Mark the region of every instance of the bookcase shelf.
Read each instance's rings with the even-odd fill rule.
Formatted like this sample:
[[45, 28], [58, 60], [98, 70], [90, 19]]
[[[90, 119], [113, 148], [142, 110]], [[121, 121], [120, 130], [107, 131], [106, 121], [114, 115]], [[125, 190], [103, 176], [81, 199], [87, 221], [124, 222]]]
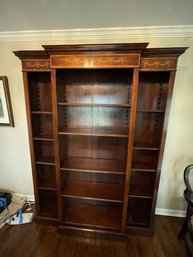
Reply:
[[127, 138], [128, 136], [128, 129], [116, 129], [110, 128], [98, 127], [96, 128], [92, 127], [90, 128], [66, 128], [61, 131], [59, 131], [59, 135], [65, 135], [90, 136], [111, 137], [120, 137]]
[[154, 213], [167, 129], [167, 124], [178, 58], [187, 48], [147, 48], [147, 43], [131, 44], [73, 45], [43, 46], [44, 50], [40, 51], [18, 51], [14, 52], [22, 61], [27, 116], [30, 141], [30, 148], [36, 206], [36, 216], [43, 220], [57, 221], [59, 226], [65, 231], [74, 231], [86, 233], [90, 236], [89, 231], [100, 234], [103, 238], [109, 231], [117, 233], [117, 238], [128, 230], [137, 231], [152, 231]]
[[85, 107], [124, 107], [128, 108], [131, 106], [128, 104], [100, 104], [84, 103], [86, 104], [82, 103], [72, 103], [58, 102], [58, 104], [56, 105], [61, 106], [73, 106], [78, 107], [76, 106]]
[[63, 184], [63, 188], [62, 192], [63, 196], [68, 196], [84, 198], [97, 199], [105, 201], [120, 202], [124, 202], [122, 201], [123, 197], [123, 185], [119, 184], [105, 183], [101, 183], [93, 181], [70, 180], [69, 180], [70, 181], [66, 180]]
[[41, 156], [36, 159], [36, 164], [44, 164], [51, 165], [55, 165], [55, 158], [52, 156]]
[[88, 158], [69, 158], [65, 160], [64, 160], [61, 165], [61, 170], [65, 170], [69, 171], [69, 170], [73, 171], [90, 172], [106, 173], [108, 174], [112, 173], [113, 174], [125, 174], [126, 170], [126, 165], [125, 161], [119, 160], [106, 159]]

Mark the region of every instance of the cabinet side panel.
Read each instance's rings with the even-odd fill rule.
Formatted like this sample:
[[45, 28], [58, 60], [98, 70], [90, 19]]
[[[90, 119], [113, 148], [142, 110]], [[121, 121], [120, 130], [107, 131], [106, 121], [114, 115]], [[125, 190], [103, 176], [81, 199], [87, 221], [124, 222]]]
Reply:
[[59, 148], [58, 129], [58, 123], [57, 106], [57, 102], [56, 78], [56, 71], [57, 70], [53, 69], [51, 71], [51, 77], [52, 93], [53, 111], [53, 125], [54, 133], [55, 151], [56, 170], [57, 192], [58, 208], [59, 221], [62, 222], [62, 197], [61, 188], [60, 169], [60, 163]]

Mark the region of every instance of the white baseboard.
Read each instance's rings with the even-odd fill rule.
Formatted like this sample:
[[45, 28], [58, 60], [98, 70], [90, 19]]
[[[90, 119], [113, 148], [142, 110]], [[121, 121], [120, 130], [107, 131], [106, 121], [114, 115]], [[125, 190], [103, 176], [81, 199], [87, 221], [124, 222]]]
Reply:
[[160, 38], [167, 37], [171, 38], [180, 37], [193, 37], [193, 25], [179, 25], [177, 26], [157, 26], [135, 27], [120, 27], [98, 28], [73, 29], [53, 30], [40, 30], [18, 31], [10, 31], [0, 32], [0, 42], [33, 41], [62, 40], [64, 44], [73, 44], [89, 42], [89, 43], [122, 42], [128, 42], [133, 39], [146, 40], [151, 37]]
[[28, 201], [33, 202], [35, 202], [35, 198], [34, 195], [26, 195], [14, 193], [14, 195], [17, 195], [21, 197], [26, 197]]
[[186, 215], [186, 211], [182, 210], [165, 209], [162, 208], [156, 208], [155, 214], [160, 215], [166, 216], [181, 217], [185, 217]]

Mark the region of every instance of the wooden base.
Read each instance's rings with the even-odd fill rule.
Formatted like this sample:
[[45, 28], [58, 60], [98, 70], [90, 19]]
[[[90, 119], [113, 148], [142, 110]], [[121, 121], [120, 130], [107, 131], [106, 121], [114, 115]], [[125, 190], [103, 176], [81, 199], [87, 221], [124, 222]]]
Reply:
[[57, 218], [53, 218], [41, 216], [36, 216], [35, 218], [35, 222], [40, 223], [51, 225], [57, 226], [58, 224], [59, 226], [59, 220]]
[[59, 226], [58, 229], [60, 233], [64, 233], [65, 235], [82, 237], [98, 239], [112, 240], [121, 241], [126, 241], [127, 239], [127, 237], [125, 233], [112, 231], [102, 230], [97, 230], [82, 228], [66, 226]]

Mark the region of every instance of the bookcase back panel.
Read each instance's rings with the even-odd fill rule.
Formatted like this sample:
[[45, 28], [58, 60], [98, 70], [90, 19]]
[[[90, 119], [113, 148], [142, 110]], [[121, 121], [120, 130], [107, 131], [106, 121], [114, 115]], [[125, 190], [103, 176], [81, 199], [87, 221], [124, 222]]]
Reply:
[[127, 224], [135, 226], [148, 226], [149, 224], [151, 212], [152, 199], [141, 198], [135, 197], [129, 197], [128, 204], [128, 209]]
[[151, 172], [135, 171], [134, 170], [131, 174], [130, 182], [129, 195], [137, 196], [140, 197], [144, 197], [144, 196], [148, 197], [152, 197], [153, 195], [155, 179], [155, 173]]
[[57, 192], [55, 191], [45, 190], [39, 189], [39, 194], [40, 212], [39, 216], [51, 217], [55, 218], [58, 217], [58, 213], [57, 198]]
[[53, 138], [53, 125], [52, 116], [50, 115], [32, 115], [32, 122], [33, 136], [36, 137], [42, 137], [47, 136], [51, 138]]
[[137, 108], [140, 112], [140, 110], [144, 110], [157, 111], [155, 110], [165, 111], [167, 96], [168, 88], [169, 76], [169, 72], [140, 72], [139, 79], [138, 101], [138, 105]]
[[134, 146], [138, 146], [155, 147], [159, 148], [160, 146], [162, 132], [164, 119], [164, 114], [162, 113], [152, 113], [142, 112], [138, 112], [137, 114], [134, 141]]
[[63, 198], [63, 223], [74, 226], [79, 226], [83, 228], [89, 227], [91, 228], [120, 230], [121, 226], [122, 208], [122, 204], [118, 203], [105, 202], [96, 200], [71, 198]]
[[159, 151], [158, 150], [154, 151], [150, 150], [142, 150], [134, 149], [133, 154], [132, 164], [132, 168], [137, 169], [144, 169], [156, 170], [157, 168], [158, 159], [159, 155]]
[[52, 110], [52, 106], [51, 87], [51, 78], [50, 73], [46, 72], [29, 72], [28, 75], [29, 95], [30, 99], [31, 111], [50, 111]]
[[60, 107], [58, 108], [59, 120], [59, 131], [62, 131], [65, 127], [71, 128], [105, 128], [103, 129], [112, 127], [116, 132], [116, 129], [120, 129], [124, 128], [128, 130], [129, 114], [129, 108], [121, 107], [118, 108], [114, 107], [88, 107], [74, 106], [72, 107]]
[[116, 160], [125, 160], [126, 162], [127, 150], [127, 139], [119, 138], [102, 137], [82, 136], [76, 137], [78, 136], [61, 136], [60, 139], [61, 144], [60, 151], [60, 159], [63, 159], [71, 157], [84, 158], [93, 158], [97, 159], [98, 158]]
[[96, 70], [77, 69], [73, 70], [61, 70], [57, 71], [57, 88], [58, 102], [72, 103], [87, 104], [130, 104], [130, 87], [132, 84], [132, 74], [130, 69], [126, 69], [120, 70], [114, 69]]
[[54, 144], [53, 142], [45, 141], [35, 141], [34, 143], [34, 147], [36, 160], [37, 160], [41, 157], [52, 157], [54, 158], [55, 153], [54, 148]]
[[37, 164], [36, 167], [37, 172], [38, 186], [40, 188], [44, 188], [55, 189], [56, 191], [56, 180], [55, 167], [50, 165], [43, 165]]
[[72, 180], [77, 180], [95, 182], [109, 183], [118, 184], [122, 184], [123, 186], [124, 180], [124, 175], [122, 174], [113, 174], [93, 172], [89, 172], [71, 171], [70, 170], [68, 171], [62, 172], [62, 177], [63, 181]]

